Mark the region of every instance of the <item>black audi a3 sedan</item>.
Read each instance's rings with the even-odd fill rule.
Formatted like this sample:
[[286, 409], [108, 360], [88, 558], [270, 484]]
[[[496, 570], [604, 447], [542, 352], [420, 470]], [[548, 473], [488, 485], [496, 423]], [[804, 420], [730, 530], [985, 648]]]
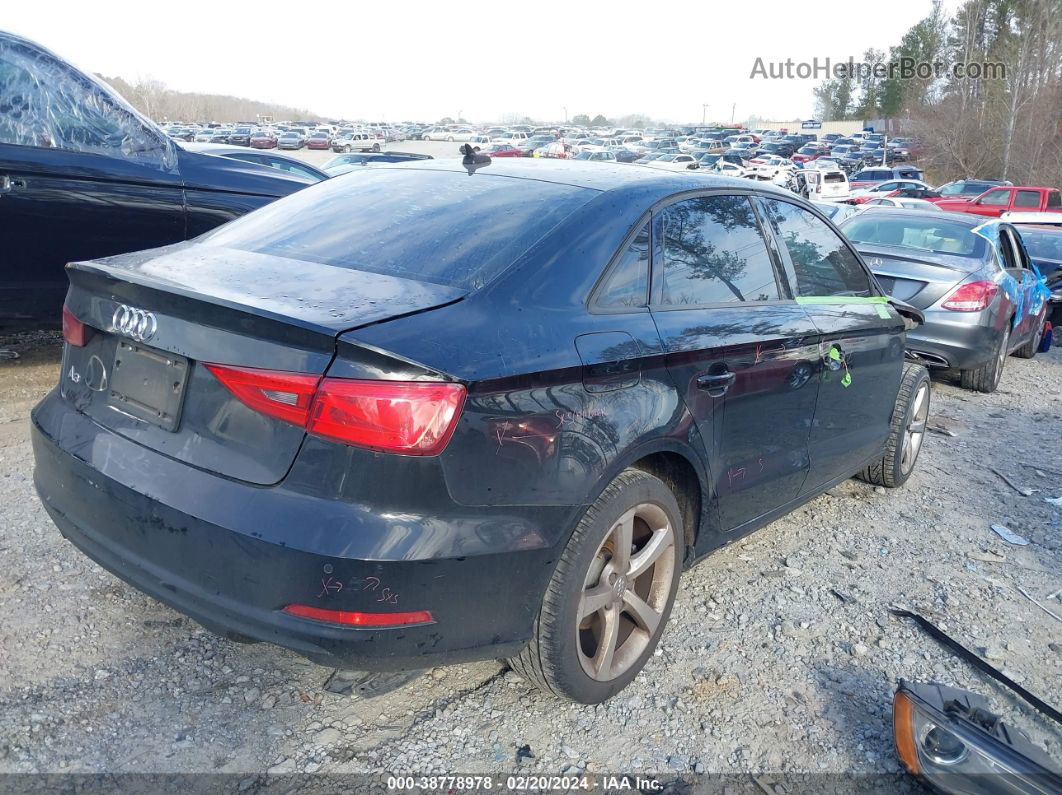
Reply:
[[360, 671], [413, 670], [446, 663], [500, 657], [545, 690], [585, 703], [601, 702], [628, 684], [653, 652], [671, 611], [681, 570], [856, 473], [876, 485], [899, 486], [911, 474], [925, 431], [930, 392], [924, 369], [904, 362], [904, 333], [918, 312], [886, 298], [849, 242], [816, 210], [786, 192], [743, 181], [609, 165], [513, 160], [465, 170], [459, 162], [427, 161], [381, 167], [319, 183], [189, 242], [69, 266], [61, 382], [32, 412], [36, 487], [61, 533], [103, 567], [214, 631], [239, 639], [278, 643], [320, 663]]

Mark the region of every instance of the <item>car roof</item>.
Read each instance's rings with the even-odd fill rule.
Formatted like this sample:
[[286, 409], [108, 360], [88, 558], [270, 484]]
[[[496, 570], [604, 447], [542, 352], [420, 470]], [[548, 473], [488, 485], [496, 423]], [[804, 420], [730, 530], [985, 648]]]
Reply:
[[[639, 167], [629, 164], [607, 164], [557, 160], [499, 159], [477, 170], [473, 176], [487, 176], [544, 181], [601, 191], [617, 191], [631, 189], [658, 194], [658, 200], [683, 191], [718, 189], [761, 190], [793, 199], [794, 194], [763, 182], [751, 183], [745, 179], [697, 174], [686, 174]], [[437, 160], [433, 161], [414, 161], [390, 165], [386, 168], [413, 169], [467, 173], [459, 160]]]

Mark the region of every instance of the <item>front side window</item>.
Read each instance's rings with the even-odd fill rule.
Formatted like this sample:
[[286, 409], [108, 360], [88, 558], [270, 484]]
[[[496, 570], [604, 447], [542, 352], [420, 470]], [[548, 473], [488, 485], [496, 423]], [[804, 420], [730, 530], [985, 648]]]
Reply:
[[781, 296], [768, 250], [749, 199], [743, 196], [713, 196], [686, 200], [670, 205], [661, 213], [662, 255], [660, 302], [664, 305], [702, 305], [731, 302], [779, 300]]
[[989, 193], [979, 200], [978, 204], [986, 206], [1005, 206], [1008, 204], [1011, 192], [1007, 190], [997, 190]]
[[869, 277], [852, 251], [841, 237], [815, 215], [790, 203], [771, 199], [764, 202], [768, 220], [787, 251], [796, 275], [796, 294], [803, 297], [816, 296], [843, 296], [866, 297], [871, 295]]

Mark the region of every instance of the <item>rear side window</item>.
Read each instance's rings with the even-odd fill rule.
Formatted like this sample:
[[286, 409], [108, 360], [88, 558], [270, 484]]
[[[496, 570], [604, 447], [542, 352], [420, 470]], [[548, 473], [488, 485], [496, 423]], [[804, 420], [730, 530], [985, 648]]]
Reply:
[[793, 265], [797, 282], [796, 291], [797, 296], [871, 296], [869, 277], [852, 251], [841, 237], [815, 215], [792, 204], [775, 200], [764, 200], [767, 217], [786, 250]]
[[110, 156], [160, 170], [172, 170], [172, 154], [164, 142], [143, 126], [130, 109], [100, 86], [67, 65], [18, 43], [0, 43], [0, 143]]
[[470, 178], [464, 171], [456, 172], [396, 168], [367, 169], [362, 173], [327, 180], [259, 209], [199, 238], [202, 243], [289, 258], [295, 270], [300, 260], [470, 289], [481, 287], [514, 263], [517, 258], [570, 214], [599, 194], [594, 190], [534, 180], [516, 180], [479, 173]]
[[1046, 207], [1053, 208], [1062, 206], [1062, 194], [1056, 190], [1048, 191]]
[[599, 307], [608, 309], [645, 306], [647, 298], [650, 239], [649, 226], [647, 223], [629, 245], [614, 266], [600, 289], [595, 303]]
[[1040, 193], [1036, 191], [1020, 190], [1016, 193], [1014, 204], [1015, 207], [1030, 208], [1039, 207], [1040, 203]]
[[669, 206], [661, 213], [662, 284], [660, 299], [662, 305], [701, 305], [732, 302], [777, 300], [781, 298], [770, 256], [749, 199], [742, 196], [715, 196], [685, 200]]

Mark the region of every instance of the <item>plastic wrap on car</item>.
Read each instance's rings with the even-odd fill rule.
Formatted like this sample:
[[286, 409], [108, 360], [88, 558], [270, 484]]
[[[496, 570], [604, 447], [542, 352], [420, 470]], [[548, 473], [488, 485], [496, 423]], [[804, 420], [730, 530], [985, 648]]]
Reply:
[[99, 80], [75, 68], [45, 49], [13, 35], [0, 33], [0, 143], [114, 156], [165, 172], [176, 172], [176, 155], [173, 145], [155, 125], [136, 111], [112, 89]]
[[[1031, 314], [1038, 312], [1043, 303], [1043, 298], [1033, 301], [1037, 305], [1025, 307], [1025, 294], [1020, 283], [1012, 276], [1004, 270], [1000, 281], [999, 286], [1016, 307], [1011, 323], [1012, 329], [1016, 329], [1024, 318], [1026, 310]], [[1001, 221], [995, 219], [975, 227], [971, 231], [988, 241], [993, 247], [1000, 262], [1005, 262], [999, 230]], [[1033, 295], [1039, 295], [1039, 287], [1046, 287], [1042, 278], [1034, 267], [1039, 282]]]

